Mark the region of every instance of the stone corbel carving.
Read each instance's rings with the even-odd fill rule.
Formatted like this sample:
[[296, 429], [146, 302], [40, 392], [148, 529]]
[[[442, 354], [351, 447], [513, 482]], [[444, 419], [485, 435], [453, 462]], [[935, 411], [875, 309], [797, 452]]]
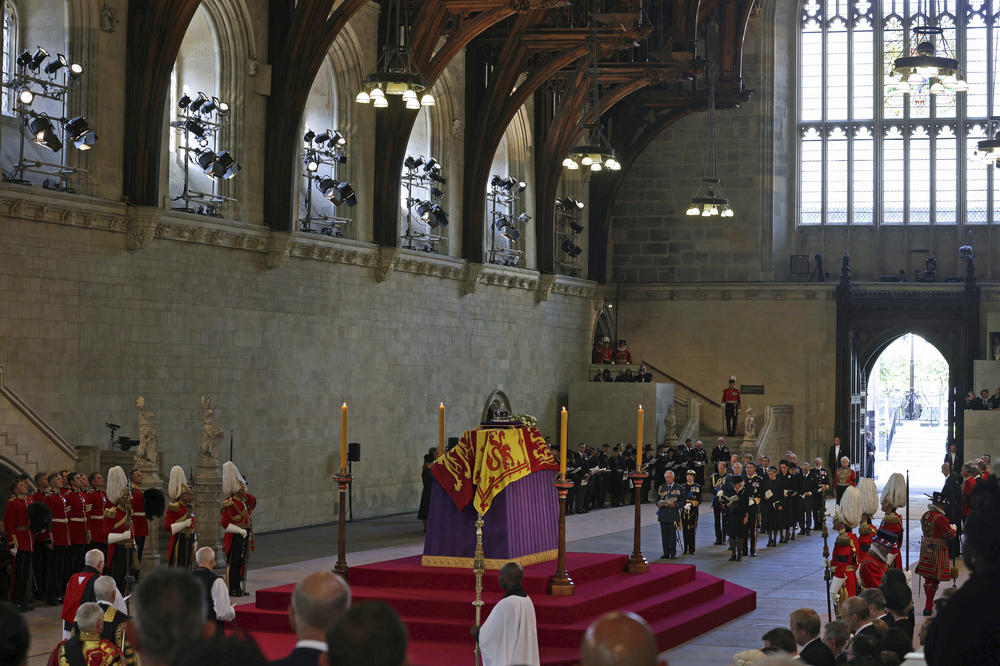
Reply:
[[381, 248], [377, 263], [375, 267], [375, 276], [376, 282], [380, 283], [388, 280], [391, 275], [394, 271], [399, 260], [398, 248]]
[[546, 301], [551, 293], [556, 281], [556, 275], [542, 275], [539, 277], [536, 298], [538, 303]]
[[475, 264], [469, 264], [465, 277], [464, 286], [464, 294], [468, 295], [476, 292], [485, 266], [479, 262]]
[[158, 215], [150, 213], [143, 213], [130, 216], [127, 223], [125, 237], [125, 244], [127, 249], [132, 251], [146, 248], [155, 236], [158, 224]]
[[272, 232], [270, 240], [270, 244], [266, 260], [266, 264], [268, 268], [280, 268], [284, 266], [290, 256], [292, 245], [292, 234], [288, 232]]

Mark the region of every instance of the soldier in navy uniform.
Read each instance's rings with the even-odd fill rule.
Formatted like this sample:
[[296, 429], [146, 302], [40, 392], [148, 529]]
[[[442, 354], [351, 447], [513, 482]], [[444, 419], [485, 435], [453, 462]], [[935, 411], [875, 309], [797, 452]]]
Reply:
[[729, 386], [723, 393], [722, 400], [725, 410], [725, 422], [728, 437], [732, 437], [736, 435], [737, 420], [741, 402], [741, 397], [740, 392], [735, 385], [735, 377], [731, 376], [729, 380]]
[[694, 470], [686, 470], [686, 482], [684, 486], [684, 503], [681, 513], [681, 520], [684, 544], [684, 554], [695, 554], [695, 548], [696, 532], [699, 514], [699, 506], [701, 499], [701, 486], [696, 481], [697, 476]]
[[730, 539], [731, 561], [740, 561], [742, 557], [742, 550], [745, 542], [747, 526], [749, 521], [748, 512], [749, 496], [745, 488], [745, 482], [742, 476], [734, 476], [731, 480], [733, 494], [725, 496], [728, 531]]
[[688, 469], [695, 471], [695, 481], [700, 487], [704, 485], [705, 481], [705, 469], [708, 459], [708, 452], [704, 450], [702, 441], [698, 440], [695, 444], [694, 448], [690, 450], [688, 460]]
[[712, 489], [712, 504], [715, 522], [715, 531], [716, 539], [714, 545], [724, 545], [726, 536], [725, 530], [726, 524], [724, 514], [724, 505], [722, 499], [729, 476], [725, 462], [721, 461], [716, 464], [716, 470], [711, 477]]
[[743, 551], [744, 556], [756, 557], [757, 541], [757, 534], [760, 527], [761, 516], [760, 503], [763, 492], [763, 478], [757, 474], [757, 469], [755, 463], [748, 463], [746, 467], [747, 471], [746, 490], [749, 498], [748, 513], [747, 536]]
[[680, 510], [683, 503], [684, 487], [674, 482], [675, 478], [674, 473], [669, 470], [664, 473], [665, 483], [661, 485], [658, 492], [657, 510], [657, 516], [660, 527], [663, 550], [663, 554], [660, 559], [676, 559], [676, 532], [680, 518]]
[[685, 474], [688, 467], [688, 462], [691, 450], [691, 439], [686, 439], [683, 445], [678, 446], [675, 452], [675, 465], [674, 467], [675, 477], [679, 477], [684, 474]]
[[793, 484], [789, 470], [788, 462], [783, 459], [779, 461], [777, 479], [780, 488], [779, 499], [781, 503], [779, 507], [779, 529], [780, 535], [779, 544], [787, 543], [791, 539], [790, 532], [794, 534], [794, 510], [792, 498]]
[[814, 490], [812, 498], [811, 510], [813, 514], [813, 519], [812, 524], [814, 529], [821, 530], [824, 521], [825, 507], [825, 498], [830, 489], [831, 483], [830, 471], [823, 467], [823, 462], [821, 458], [814, 459], [814, 466], [809, 474], [812, 479], [812, 483]]
[[650, 476], [648, 487], [648, 492], [650, 497], [650, 501], [654, 501], [657, 490], [657, 480], [663, 478], [664, 472], [668, 469], [671, 459], [668, 453], [672, 450], [664, 445], [660, 445], [657, 449], [657, 453], [652, 466], [649, 472]]

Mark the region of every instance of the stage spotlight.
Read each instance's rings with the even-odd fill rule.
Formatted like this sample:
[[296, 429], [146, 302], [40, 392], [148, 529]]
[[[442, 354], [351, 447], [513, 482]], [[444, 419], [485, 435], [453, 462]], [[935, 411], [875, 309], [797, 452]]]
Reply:
[[582, 252], [582, 248], [574, 243], [570, 238], [565, 238], [561, 246], [562, 251], [570, 257], [575, 258], [579, 256]]
[[584, 207], [584, 203], [580, 201], [567, 197], [557, 198], [556, 201], [557, 205], [565, 212], [574, 212], [577, 210], [582, 210]]
[[425, 175], [431, 180], [443, 184], [447, 183], [447, 178], [439, 173], [438, 171], [432, 170]]
[[510, 224], [510, 221], [508, 217], [504, 215], [498, 215], [494, 223], [494, 227], [499, 231], [501, 230]]
[[207, 114], [212, 112], [216, 110], [217, 108], [216, 98], [212, 98], [207, 100], [201, 105], [200, 109], [201, 113]]
[[409, 156], [405, 159], [404, 164], [407, 169], [414, 170], [418, 168], [424, 164], [424, 160], [423, 156], [419, 156], [415, 158], [411, 156]]
[[529, 222], [531, 220], [531, 216], [530, 216], [526, 213], [521, 213], [518, 217], [517, 222], [521, 224], [525, 224]]
[[446, 211], [438, 204], [434, 204], [428, 217], [427, 222], [431, 228], [435, 228], [439, 226], [446, 226], [448, 223], [448, 217]]
[[440, 163], [434, 158], [430, 157], [424, 166], [424, 171], [429, 172], [433, 170], [436, 171], [440, 171], [441, 167]]
[[18, 90], [17, 96], [18, 102], [24, 105], [31, 105], [34, 99], [34, 94], [28, 87], [23, 87]]
[[216, 168], [213, 172], [213, 177], [220, 178], [227, 180], [231, 179], [240, 171], [241, 167], [235, 160], [228, 151], [222, 150], [216, 153]]
[[217, 108], [218, 114], [224, 114], [228, 113], [230, 109], [230, 105], [226, 102], [220, 100], [216, 97], [212, 96], [212, 100]]
[[347, 155], [342, 153], [339, 153], [333, 156], [333, 160], [337, 163], [342, 164], [346, 164], [348, 160]]
[[516, 227], [508, 226], [503, 228], [501, 235], [506, 238], [510, 241], [517, 241], [521, 235], [519, 231]]
[[209, 150], [204, 150], [193, 154], [194, 160], [196, 162], [206, 175], [212, 175], [215, 163], [215, 155], [213, 151]]
[[353, 207], [357, 205], [358, 201], [354, 190], [348, 182], [344, 181], [339, 184], [337, 188], [341, 202], [345, 204], [349, 207]]
[[332, 137], [332, 131], [328, 129], [321, 133], [316, 136], [315, 141], [317, 145], [321, 145], [328, 142]]
[[524, 192], [526, 189], [526, 183], [522, 181], [517, 181], [514, 187], [514, 193], [518, 194]]
[[185, 93], [179, 98], [177, 102], [177, 106], [182, 109], [186, 109], [190, 104], [192, 100], [190, 96]]
[[69, 66], [69, 78], [72, 80], [78, 79], [82, 75], [83, 71], [82, 66], [76, 63], [74, 63]]
[[64, 126], [66, 132], [66, 136], [73, 141], [75, 147], [79, 150], [89, 150], [97, 140], [97, 135], [90, 129], [86, 120], [83, 116], [78, 116], [66, 122]]
[[206, 127], [194, 119], [189, 118], [182, 122], [182, 129], [189, 132], [200, 139], [204, 139], [206, 136]]
[[307, 171], [311, 172], [315, 172], [318, 170], [319, 164], [317, 160], [310, 158], [306, 158], [305, 163], [305, 167]]
[[311, 129], [307, 129], [307, 130], [303, 136], [303, 142], [309, 143], [313, 141], [316, 135]]
[[338, 182], [334, 179], [328, 176], [319, 178], [316, 182], [316, 187], [324, 197], [332, 201], [338, 194], [337, 189]]
[[442, 190], [436, 187], [432, 186], [430, 189], [431, 197], [437, 199], [441, 199], [446, 194]]
[[33, 71], [38, 71], [44, 59], [48, 57], [49, 53], [44, 49], [38, 46], [36, 52], [32, 56], [29, 66]]
[[31, 64], [32, 58], [30, 51], [25, 50], [20, 53], [16, 59], [15, 63], [17, 67], [22, 69], [26, 67]]
[[48, 62], [45, 66], [43, 71], [47, 74], [53, 75], [61, 69], [67, 67], [68, 67], [68, 62], [64, 54], [57, 54], [57, 56]]
[[574, 220], [570, 222], [570, 228], [576, 233], [581, 233], [584, 229], [583, 225]]
[[62, 142], [54, 131], [54, 128], [49, 118], [45, 116], [35, 116], [27, 122], [28, 129], [32, 133], [34, 142], [55, 152], [59, 152], [62, 147]]
[[412, 207], [412, 212], [420, 219], [425, 222], [428, 222], [432, 207], [432, 204], [428, 201], [416, 201]]
[[345, 146], [347, 142], [345, 137], [337, 130], [334, 130], [332, 134], [331, 139], [328, 145]]
[[490, 186], [494, 189], [498, 189], [502, 188], [504, 180], [498, 175], [493, 175], [490, 182]]
[[209, 100], [206, 94], [200, 91], [197, 98], [190, 103], [189, 107], [192, 112], [198, 112], [205, 103], [209, 101]]

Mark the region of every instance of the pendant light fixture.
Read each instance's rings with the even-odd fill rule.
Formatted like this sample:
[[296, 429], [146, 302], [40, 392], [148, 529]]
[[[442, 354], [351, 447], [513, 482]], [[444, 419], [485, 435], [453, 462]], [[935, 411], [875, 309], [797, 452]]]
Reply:
[[621, 169], [620, 163], [615, 159], [615, 151], [601, 129], [600, 122], [599, 75], [599, 65], [597, 35], [597, 2], [593, 0], [591, 10], [592, 33], [591, 38], [591, 64], [589, 74], [592, 86], [592, 107], [594, 122], [584, 126], [588, 137], [587, 143], [572, 147], [562, 164], [566, 169], [575, 170], [584, 167], [596, 172], [605, 169], [616, 171]]
[[388, 108], [388, 95], [401, 97], [407, 109], [418, 109], [422, 106], [433, 106], [436, 102], [428, 90], [429, 86], [427, 81], [414, 64], [408, 43], [410, 26], [401, 6], [403, 0], [388, 0], [382, 4], [389, 9], [385, 20], [386, 30], [385, 41], [375, 71], [368, 75], [365, 79], [355, 101], [364, 104], [371, 104], [376, 108]]
[[[923, 7], [927, 11], [925, 24], [912, 27], [911, 52], [894, 60], [892, 72], [885, 79], [886, 92], [890, 95], [896, 93], [943, 95], [965, 92], [969, 87], [961, 74], [959, 62], [944, 34], [944, 29], [937, 24], [937, 0], [927, 0]], [[922, 3], [917, 0], [917, 12], [922, 15]]]
[[[733, 217], [734, 213], [722, 189], [718, 173], [716, 136], [715, 81], [712, 61], [707, 61], [705, 69], [708, 87], [708, 97], [709, 131], [707, 139], [702, 183], [692, 199], [686, 213], [687, 215], [708, 217], [717, 216], [728, 218]], [[712, 166], [711, 177], [708, 172], [708, 164], [710, 160]]]

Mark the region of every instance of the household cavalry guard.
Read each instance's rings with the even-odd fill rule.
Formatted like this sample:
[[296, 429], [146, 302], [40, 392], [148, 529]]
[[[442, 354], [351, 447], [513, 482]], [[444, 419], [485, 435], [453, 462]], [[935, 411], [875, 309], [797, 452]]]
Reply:
[[168, 505], [164, 518], [164, 528], [170, 535], [168, 551], [168, 566], [189, 569], [193, 567], [197, 538], [195, 532], [195, 517], [191, 500], [191, 491], [183, 469], [179, 466], [173, 466], [170, 473], [168, 491], [171, 501]]
[[683, 487], [683, 495], [684, 503], [681, 513], [681, 521], [684, 545], [683, 554], [694, 554], [696, 534], [699, 512], [698, 506], [701, 500], [701, 486], [695, 482], [697, 475], [694, 469], [688, 469], [686, 473], [686, 482]]
[[879, 500], [878, 491], [874, 479], [866, 477], [860, 480], [857, 486], [861, 496], [861, 502], [862, 520], [858, 527], [858, 537], [860, 552], [862, 556], [869, 551], [877, 530], [872, 523], [872, 518], [879, 508]]
[[223, 494], [228, 497], [221, 504], [221, 525], [226, 532], [223, 546], [227, 561], [226, 578], [230, 596], [247, 596], [244, 587], [248, 554], [254, 549], [254, 544], [251, 515], [256, 505], [256, 498], [246, 491], [246, 482], [233, 462], [227, 461], [223, 466]]
[[957, 529], [955, 524], [950, 523], [946, 513], [949, 502], [941, 493], [934, 492], [932, 502], [921, 518], [921, 527], [923, 534], [919, 562], [916, 568], [916, 573], [924, 578], [925, 603], [924, 616], [932, 615], [934, 598], [940, 582], [950, 580], [958, 574], [949, 564], [948, 541], [956, 537]]
[[105, 530], [107, 534], [108, 549], [106, 570], [114, 579], [119, 590], [125, 595], [130, 594], [134, 586], [136, 573], [138, 572], [138, 561], [132, 529], [132, 496], [124, 470], [118, 465], [109, 470], [107, 478], [107, 496], [112, 505], [105, 510]]
[[893, 546], [891, 550], [895, 557], [894, 566], [898, 569], [903, 569], [900, 560], [900, 554], [904, 533], [904, 529], [901, 516], [897, 513], [897, 509], [905, 507], [907, 500], [907, 488], [904, 476], [899, 473], [893, 473], [883, 489], [882, 498], [882, 505], [884, 516], [876, 535]]
[[[834, 606], [839, 609], [842, 600], [856, 595], [858, 591], [856, 571], [859, 563], [860, 547], [856, 535], [850, 531], [859, 524], [861, 519], [861, 495], [855, 486], [849, 486], [845, 491], [832, 521], [834, 530], [838, 533], [832, 554], [833, 575], [830, 585], [830, 595], [834, 600]], [[843, 599], [837, 596], [842, 595]]]

